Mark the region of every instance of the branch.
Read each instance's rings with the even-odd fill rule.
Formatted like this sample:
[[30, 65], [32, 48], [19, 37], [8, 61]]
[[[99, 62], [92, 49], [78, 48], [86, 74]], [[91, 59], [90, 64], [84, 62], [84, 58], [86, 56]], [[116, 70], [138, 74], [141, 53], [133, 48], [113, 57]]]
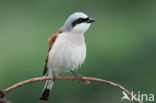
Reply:
[[4, 98], [0, 98], [0, 103], [11, 103], [11, 102]]
[[[57, 79], [55, 80], [61, 80], [65, 79], [72, 80], [81, 80], [85, 83], [89, 84], [89, 81], [99, 82], [110, 85], [119, 89], [124, 92], [130, 97], [134, 99], [137, 103], [144, 103], [142, 102], [130, 93], [130, 92], [120, 85], [116, 83], [113, 83], [113, 82], [97, 78], [87, 77], [85, 77], [83, 76], [79, 78], [75, 78], [71, 76], [59, 76], [55, 78]], [[48, 77], [36, 77], [38, 78], [34, 78], [20, 82], [2, 91], [2, 92], [4, 96], [2, 98], [8, 93], [13, 90], [19, 87], [32, 82], [36, 82], [46, 80], [51, 80], [54, 78]]]

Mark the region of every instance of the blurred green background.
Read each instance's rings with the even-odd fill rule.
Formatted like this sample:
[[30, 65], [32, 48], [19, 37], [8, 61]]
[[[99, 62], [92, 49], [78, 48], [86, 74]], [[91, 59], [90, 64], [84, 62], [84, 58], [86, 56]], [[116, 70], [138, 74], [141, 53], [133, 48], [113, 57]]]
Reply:
[[[100, 78], [116, 82], [122, 85], [130, 91], [134, 91], [136, 94], [139, 90], [141, 94], [156, 94], [156, 84], [155, 80], [156, 66], [156, 1], [152, 0], [67, 0], [19, 0], [0, 0], [0, 88], [4, 89], [18, 82], [34, 77], [42, 76], [43, 68], [47, 54], [48, 48], [47, 40], [49, 36], [55, 32], [62, 26], [69, 15], [77, 11], [81, 11], [96, 19], [96, 21], [85, 34], [87, 49], [87, 57], [85, 62], [77, 72], [82, 75]], [[133, 103], [126, 100], [121, 102], [122, 92], [114, 87], [94, 82], [86, 86], [81, 83], [68, 80], [55, 81], [56, 82], [50, 96], [48, 103]], [[45, 82], [39, 82], [26, 85], [15, 90], [10, 93], [5, 97], [14, 103], [42, 103], [39, 99], [41, 93]], [[62, 73], [59, 75], [71, 75], [71, 73]]]

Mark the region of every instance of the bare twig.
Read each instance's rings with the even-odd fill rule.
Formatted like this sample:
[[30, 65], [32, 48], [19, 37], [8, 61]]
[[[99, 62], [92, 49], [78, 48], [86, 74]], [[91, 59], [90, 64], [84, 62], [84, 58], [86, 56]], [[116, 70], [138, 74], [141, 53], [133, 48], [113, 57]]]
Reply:
[[[89, 81], [101, 82], [102, 83], [110, 85], [119, 89], [124, 92], [130, 97], [134, 99], [137, 103], [144, 103], [142, 102], [131, 94], [130, 92], [120, 85], [112, 82], [110, 81], [105, 80], [97, 78], [88, 77], [84, 77], [84, 76], [79, 78], [75, 78], [71, 76], [59, 76], [55, 78], [58, 80], [66, 79], [71, 80], [81, 80], [85, 82], [85, 83], [89, 83]], [[46, 80], [50, 80], [53, 78], [49, 77], [36, 77], [38, 78], [34, 78], [20, 82], [4, 90], [3, 91], [4, 96], [5, 95], [9, 92], [17, 88], [18, 87], [19, 87], [32, 82], [36, 82]]]
[[11, 103], [11, 102], [4, 98], [0, 98], [0, 103]]

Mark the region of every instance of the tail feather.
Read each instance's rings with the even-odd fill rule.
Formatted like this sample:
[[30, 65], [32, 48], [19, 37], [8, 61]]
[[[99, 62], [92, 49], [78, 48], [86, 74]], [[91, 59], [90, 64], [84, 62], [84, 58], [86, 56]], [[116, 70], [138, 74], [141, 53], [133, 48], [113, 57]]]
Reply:
[[[50, 93], [51, 88], [52, 89], [54, 81], [52, 80], [47, 80], [45, 86], [43, 90], [43, 92], [40, 98], [40, 100], [42, 100], [47, 101]], [[49, 69], [48, 76], [53, 77], [53, 73], [52, 69]]]
[[40, 100], [44, 100], [47, 101], [49, 96], [50, 91], [51, 90], [46, 88], [43, 92], [40, 98]]

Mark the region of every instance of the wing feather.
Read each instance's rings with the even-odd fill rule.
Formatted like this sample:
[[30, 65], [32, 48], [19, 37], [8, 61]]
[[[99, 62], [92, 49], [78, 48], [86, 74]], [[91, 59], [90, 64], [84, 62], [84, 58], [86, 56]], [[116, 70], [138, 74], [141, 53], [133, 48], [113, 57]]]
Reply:
[[49, 52], [52, 48], [53, 44], [54, 44], [58, 34], [62, 33], [62, 30], [58, 30], [58, 31], [49, 37], [48, 42], [49, 47], [48, 51], [48, 55], [46, 59], [46, 62], [44, 66], [44, 70], [43, 75], [45, 75], [46, 74], [48, 69], [47, 65], [48, 61]]

